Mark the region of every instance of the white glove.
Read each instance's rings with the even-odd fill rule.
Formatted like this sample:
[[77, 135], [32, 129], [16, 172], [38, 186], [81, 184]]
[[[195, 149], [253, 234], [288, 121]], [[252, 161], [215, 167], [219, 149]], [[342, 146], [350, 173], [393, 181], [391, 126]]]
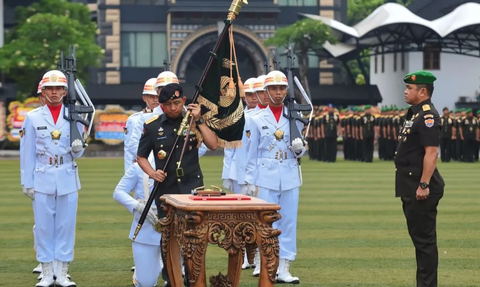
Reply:
[[72, 152], [77, 153], [78, 153], [83, 150], [83, 144], [81, 140], [79, 139], [77, 139], [73, 141], [71, 146], [72, 148]]
[[292, 141], [291, 150], [294, 152], [298, 154], [299, 153], [301, 153], [304, 147], [304, 143], [303, 140], [299, 138], [296, 138]]
[[223, 182], [223, 187], [226, 187], [224, 188], [230, 191], [233, 191], [233, 181], [230, 179], [224, 179]]
[[[158, 223], [158, 218], [156, 213], [151, 208], [148, 213], [146, 219], [147, 223], [148, 222], [154, 226]], [[141, 215], [143, 213], [145, 206], [145, 204], [139, 202], [136, 206], [135, 205], [134, 211], [138, 212]]]
[[240, 188], [241, 194], [242, 194], [250, 196], [257, 197], [257, 187], [255, 185], [251, 184], [244, 184], [246, 185], [241, 185], [241, 190]]
[[33, 188], [23, 188], [23, 193], [32, 200], [34, 200], [35, 199], [34, 190]]

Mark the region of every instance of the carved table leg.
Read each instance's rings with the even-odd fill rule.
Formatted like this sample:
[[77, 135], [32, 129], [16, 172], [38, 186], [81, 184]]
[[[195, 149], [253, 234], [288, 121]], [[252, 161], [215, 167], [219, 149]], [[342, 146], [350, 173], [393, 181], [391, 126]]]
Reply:
[[241, 268], [243, 260], [243, 254], [242, 250], [237, 251], [239, 252], [233, 253], [229, 253], [228, 270], [228, 274], [230, 277], [232, 281], [232, 285], [230, 285], [235, 287], [239, 285], [239, 284], [241, 273]]
[[273, 287], [275, 282], [276, 274], [279, 262], [279, 244], [278, 237], [282, 231], [272, 228], [272, 223], [280, 219], [281, 215], [275, 211], [263, 211], [258, 213], [256, 225], [257, 231], [257, 243], [261, 258], [261, 268], [258, 286], [265, 287]]
[[183, 234], [184, 236], [184, 241], [182, 249], [186, 267], [188, 270], [188, 279], [191, 287], [202, 287], [206, 286], [205, 262], [207, 245], [208, 243], [208, 225], [205, 221], [203, 212], [192, 212], [185, 215], [184, 219], [187, 227]]
[[172, 206], [163, 203], [161, 207], [166, 212], [166, 216], [160, 219], [159, 221], [162, 234], [161, 248], [165, 258], [165, 262], [164, 263], [167, 268], [168, 274], [169, 279], [172, 286], [177, 287], [181, 287], [183, 286], [181, 269], [179, 259], [180, 258], [179, 245], [177, 240], [175, 240], [175, 221], [177, 220], [175, 210]]
[[168, 250], [166, 254], [167, 266], [170, 282], [172, 287], [184, 287], [182, 273], [182, 268], [180, 262], [180, 247], [178, 241], [174, 237], [174, 230], [175, 226], [171, 225], [172, 230], [171, 230], [169, 243], [168, 246]]

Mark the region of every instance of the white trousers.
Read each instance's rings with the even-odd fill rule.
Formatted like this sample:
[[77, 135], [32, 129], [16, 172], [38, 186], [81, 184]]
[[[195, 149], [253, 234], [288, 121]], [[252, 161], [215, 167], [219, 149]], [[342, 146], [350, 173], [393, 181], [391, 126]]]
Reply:
[[[35, 231], [35, 223], [34, 223], [32, 231], [33, 231], [33, 235], [34, 243], [33, 248], [36, 252], [36, 240], [37, 242]], [[35, 219], [35, 204], [33, 200], [32, 203], [32, 205], [33, 215]]]
[[235, 194], [239, 194], [241, 193], [240, 190], [240, 185], [239, 185], [237, 180], [232, 180], [233, 184], [233, 191]]
[[77, 209], [78, 197], [78, 192], [74, 192], [69, 194], [60, 196], [43, 194], [44, 193], [35, 192], [34, 208], [36, 249], [37, 253], [37, 262], [46, 263], [56, 260], [63, 262], [69, 262], [73, 261], [73, 256], [75, 237], [75, 230]]
[[296, 254], [296, 242], [297, 220], [299, 197], [299, 188], [282, 191], [272, 190], [260, 187], [258, 197], [259, 198], [269, 203], [279, 204], [281, 208], [280, 213], [282, 217], [279, 221], [273, 223], [274, 228], [281, 230], [281, 233], [279, 237], [280, 252], [279, 257], [282, 259], [286, 259], [291, 261], [295, 260]]
[[160, 246], [150, 245], [139, 243], [134, 241], [132, 244], [133, 255], [135, 266], [135, 287], [151, 287], [156, 286], [157, 280], [161, 272], [160, 267]]

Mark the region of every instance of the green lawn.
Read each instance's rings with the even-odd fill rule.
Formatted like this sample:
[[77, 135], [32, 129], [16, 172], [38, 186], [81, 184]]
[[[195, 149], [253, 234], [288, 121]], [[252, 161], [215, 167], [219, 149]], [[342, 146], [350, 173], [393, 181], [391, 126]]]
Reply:
[[[304, 182], [301, 193], [298, 221], [298, 256], [291, 268], [293, 275], [301, 278], [301, 286], [322, 286], [329, 287], [362, 286], [366, 287], [381, 286], [409, 287], [414, 286], [415, 270], [414, 250], [407, 232], [400, 201], [394, 197], [393, 184], [394, 166], [389, 162], [360, 163], [340, 161], [332, 164], [304, 160], [302, 165]], [[123, 159], [92, 159], [79, 159], [82, 188], [80, 192], [76, 238], [75, 259], [70, 268], [72, 279], [81, 287], [130, 287], [133, 262], [128, 235], [132, 217], [125, 209], [113, 200], [112, 193], [123, 173]], [[439, 204], [438, 229], [440, 261], [439, 280], [441, 286], [480, 286], [480, 164], [451, 163], [438, 165], [447, 185], [445, 195]], [[37, 276], [30, 273], [36, 265], [32, 232], [33, 218], [30, 200], [22, 194], [19, 183], [18, 160], [0, 160], [0, 187], [2, 196], [0, 202], [0, 286], [35, 286]], [[222, 157], [205, 157], [201, 159], [206, 185], [221, 185]], [[207, 257], [207, 276], [226, 272], [227, 257], [225, 252], [216, 246], [209, 246]], [[242, 273], [241, 286], [256, 286], [256, 281], [249, 270]]]

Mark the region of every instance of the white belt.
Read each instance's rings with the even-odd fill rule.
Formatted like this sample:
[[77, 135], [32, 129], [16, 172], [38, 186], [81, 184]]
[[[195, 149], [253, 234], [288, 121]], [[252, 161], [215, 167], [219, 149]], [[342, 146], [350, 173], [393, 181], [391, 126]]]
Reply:
[[271, 151], [267, 151], [261, 152], [259, 158], [263, 158], [279, 160], [294, 159], [295, 159], [294, 155], [292, 154], [294, 153], [289, 150], [280, 150], [282, 149], [275, 151], [274, 153]]
[[56, 155], [52, 157], [44, 155], [37, 155], [36, 159], [37, 161], [46, 165], [60, 165], [68, 163], [73, 162], [73, 158], [71, 155], [67, 155], [61, 156]]

